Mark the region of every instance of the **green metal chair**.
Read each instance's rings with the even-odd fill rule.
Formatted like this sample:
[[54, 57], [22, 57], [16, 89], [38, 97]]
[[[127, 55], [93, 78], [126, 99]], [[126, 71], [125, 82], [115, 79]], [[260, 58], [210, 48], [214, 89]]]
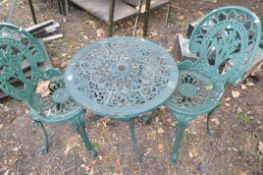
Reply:
[[[77, 130], [81, 136], [91, 156], [96, 156], [96, 152], [93, 148], [85, 132], [84, 110], [73, 101], [67, 92], [64, 86], [63, 77], [58, 69], [48, 69], [43, 71], [38, 68], [38, 63], [45, 61], [45, 53], [39, 42], [31, 35], [22, 29], [7, 23], [0, 23], [0, 89], [15, 99], [24, 102], [30, 110], [31, 120], [38, 124], [43, 131], [44, 135], [44, 141], [41, 150], [42, 155], [48, 151], [48, 136], [43, 124], [43, 122], [71, 122], [75, 124]], [[49, 82], [48, 87], [49, 93], [44, 96], [36, 93], [36, 88], [39, 81], [48, 80]], [[22, 70], [23, 64], [29, 65], [31, 73], [29, 76]], [[14, 85], [18, 82], [24, 85], [21, 89]]]
[[224, 87], [225, 83], [229, 83], [233, 84], [238, 81], [250, 65], [253, 59], [260, 40], [261, 29], [260, 22], [257, 16], [247, 9], [236, 6], [229, 6], [214, 10], [203, 18], [194, 30], [191, 36], [189, 46], [190, 50], [197, 55], [198, 59], [194, 62], [188, 60], [179, 64], [179, 80], [176, 90], [171, 98], [166, 104], [167, 107], [176, 118], [177, 119], [175, 141], [170, 158], [173, 163], [176, 163], [181, 140], [185, 129], [190, 121], [203, 114], [207, 114], [207, 131], [210, 135], [209, 123], [211, 116], [214, 111], [220, 104], [220, 100], [224, 92]]

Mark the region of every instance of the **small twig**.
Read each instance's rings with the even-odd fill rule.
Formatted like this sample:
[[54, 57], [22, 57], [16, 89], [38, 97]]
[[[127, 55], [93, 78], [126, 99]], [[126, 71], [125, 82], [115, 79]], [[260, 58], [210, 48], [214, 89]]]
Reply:
[[208, 163], [207, 170], [206, 168], [206, 173], [207, 173], [210, 167], [211, 163], [214, 158], [216, 154], [216, 153], [215, 151]]
[[65, 170], [58, 174], [59, 175], [61, 175], [70, 170], [77, 167], [78, 166], [74, 166], [72, 167], [71, 167]]

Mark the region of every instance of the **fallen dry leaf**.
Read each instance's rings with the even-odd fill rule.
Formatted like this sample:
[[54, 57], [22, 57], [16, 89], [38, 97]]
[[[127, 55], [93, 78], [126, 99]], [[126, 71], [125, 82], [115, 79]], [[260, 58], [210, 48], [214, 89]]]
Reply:
[[233, 90], [232, 89], [231, 94], [233, 98], [238, 98], [240, 96], [240, 92], [239, 91], [235, 91]]
[[40, 94], [40, 96], [45, 97], [49, 95], [50, 93], [49, 87], [50, 81], [39, 81], [37, 85], [36, 92], [38, 94]]
[[164, 145], [163, 144], [159, 144], [158, 143], [157, 148], [159, 152], [163, 152], [164, 150]]
[[163, 128], [159, 128], [157, 132], [159, 134], [164, 134], [164, 129]]
[[218, 119], [214, 118], [213, 118], [210, 120], [216, 124], [216, 125], [220, 125], [220, 121]]
[[230, 101], [232, 99], [229, 97], [227, 97], [225, 101]]
[[257, 72], [261, 71], [261, 68], [263, 63], [261, 62], [259, 63], [257, 63], [257, 64], [253, 66], [252, 70], [251, 75], [254, 76], [258, 73]]
[[76, 148], [79, 147], [80, 147], [80, 145], [78, 141], [78, 138], [76, 137], [72, 137], [74, 136], [71, 137], [67, 139], [66, 148], [64, 151], [64, 155], [67, 156], [71, 150]]
[[229, 103], [225, 103], [226, 108], [227, 107], [230, 107], [230, 104]]
[[62, 69], [63, 68], [67, 66], [68, 62], [69, 61], [63, 61], [61, 64]]
[[243, 90], [247, 90], [247, 86], [245, 84], [241, 84], [241, 89]]
[[90, 168], [88, 165], [82, 164], [80, 167], [84, 168], [85, 172], [90, 172], [91, 169]]
[[119, 159], [116, 160], [116, 164], [119, 168], [121, 165], [121, 160]]
[[259, 143], [258, 148], [260, 153], [263, 153], [263, 142], [259, 141]]
[[193, 150], [189, 150], [188, 153], [190, 158], [197, 157], [198, 157], [199, 154], [198, 153], [196, 149], [191, 149]]
[[[144, 3], [141, 7], [141, 9], [140, 13], [144, 13], [146, 10], [146, 5]], [[136, 7], [137, 11], [139, 11], [139, 6]]]
[[217, 3], [217, 0], [208, 0], [213, 3]]
[[152, 150], [151, 148], [147, 148], [146, 153], [144, 153], [144, 156], [146, 156], [150, 154]]
[[166, 107], [162, 105], [162, 106], [159, 107], [160, 111], [161, 112], [165, 112], [166, 108]]
[[101, 28], [96, 30], [97, 37], [102, 38], [104, 35], [104, 30]]
[[153, 37], [157, 36], [158, 35], [157, 31], [152, 31], [151, 34]]
[[83, 37], [85, 40], [89, 40], [88, 36], [87, 35], [83, 35]]
[[254, 83], [250, 82], [247, 82], [246, 85], [250, 87], [254, 86]]
[[181, 15], [176, 18], [181, 21], [185, 20], [185, 16]]

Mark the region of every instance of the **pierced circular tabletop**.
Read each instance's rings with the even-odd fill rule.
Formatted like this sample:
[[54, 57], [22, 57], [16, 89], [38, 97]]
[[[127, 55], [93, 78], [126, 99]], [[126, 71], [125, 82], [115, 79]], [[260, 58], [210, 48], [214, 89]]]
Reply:
[[178, 78], [178, 70], [175, 60], [164, 49], [149, 41], [142, 39], [130, 37], [116, 37], [95, 42], [83, 48], [75, 55], [68, 65], [66, 70], [65, 77], [66, 87], [72, 96], [76, 101], [96, 114], [107, 115], [117, 118], [126, 118], [133, 117], [137, 115], [151, 110], [163, 104], [172, 94], [175, 90]]

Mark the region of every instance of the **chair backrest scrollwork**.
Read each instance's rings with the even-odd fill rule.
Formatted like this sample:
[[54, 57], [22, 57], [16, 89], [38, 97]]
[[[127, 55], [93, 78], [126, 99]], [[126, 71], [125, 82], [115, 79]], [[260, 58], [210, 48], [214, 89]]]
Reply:
[[[27, 101], [31, 96], [34, 92], [39, 78], [43, 76], [43, 72], [38, 68], [38, 64], [45, 60], [45, 53], [42, 47], [38, 41], [30, 34], [22, 29], [15, 26], [11, 24], [5, 23], [0, 23], [0, 87], [5, 93], [18, 100]], [[24, 67], [28, 67], [31, 73], [28, 77], [23, 70]], [[13, 84], [18, 82], [23, 84], [22, 88], [18, 88]]]
[[260, 22], [257, 16], [252, 12], [242, 7], [234, 6], [230, 6], [226, 7], [220, 8], [211, 12], [202, 19], [196, 27], [191, 35], [189, 47], [192, 52], [196, 53], [199, 58], [196, 64], [206, 73], [216, 72], [221, 77], [222, 81], [234, 84], [239, 80], [251, 64], [257, 49], [260, 41], [261, 29]]

